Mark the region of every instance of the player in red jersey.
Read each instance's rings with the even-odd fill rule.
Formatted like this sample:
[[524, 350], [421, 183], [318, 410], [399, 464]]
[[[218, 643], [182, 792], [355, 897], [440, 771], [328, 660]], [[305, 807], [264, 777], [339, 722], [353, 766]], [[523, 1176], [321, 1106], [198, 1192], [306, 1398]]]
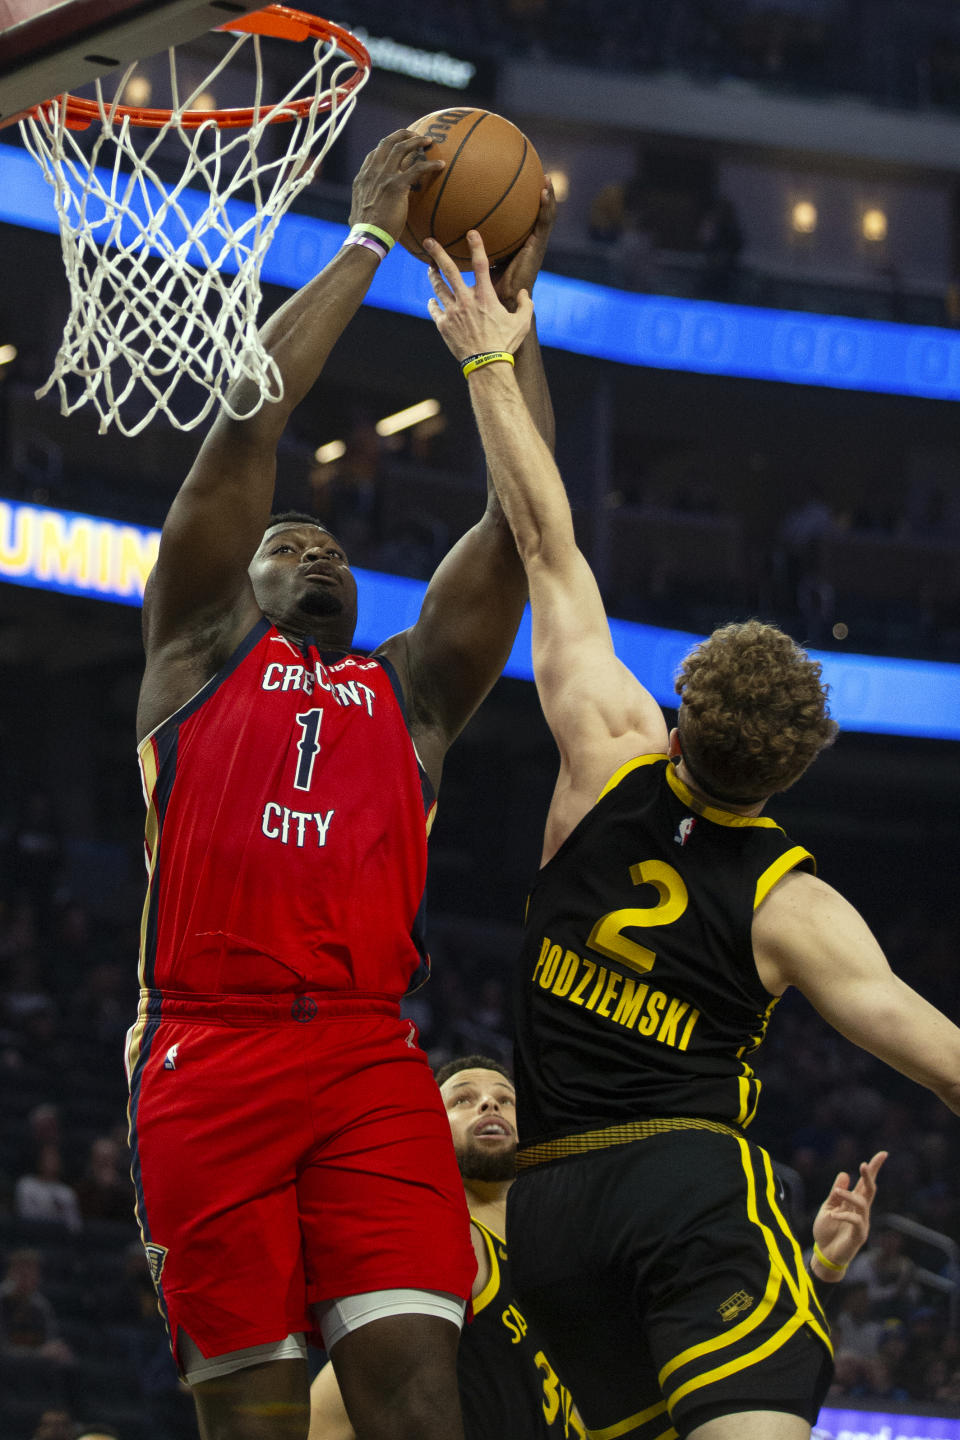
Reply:
[[[334, 260], [269, 319], [262, 334], [283, 376], [284, 398], [241, 423], [220, 414], [170, 509], [144, 604], [145, 669], [138, 712], [149, 884], [141, 931], [141, 1005], [127, 1048], [133, 1168], [140, 1224], [176, 1360], [193, 1390], [203, 1440], [305, 1440], [310, 1417], [304, 1333], [319, 1332], [331, 1353], [358, 1436], [456, 1440], [461, 1434], [455, 1374], [459, 1327], [475, 1268], [465, 1204], [442, 1103], [412, 1026], [399, 1017], [399, 999], [427, 966], [420, 930], [428, 827], [445, 751], [499, 675], [515, 636], [527, 589], [512, 537], [491, 489], [483, 516], [444, 559], [428, 588], [419, 619], [369, 656], [352, 653], [357, 590], [343, 546], [307, 514], [270, 515], [277, 445], [290, 413], [315, 381], [335, 340], [356, 311], [390, 242], [403, 231], [410, 188], [438, 168], [427, 138], [398, 130], [371, 152], [354, 182], [350, 235]], [[546, 191], [538, 226], [499, 282], [505, 304], [534, 282], [555, 208]], [[552, 421], [536, 340], [518, 354], [518, 376], [548, 439]], [[242, 380], [230, 399], [244, 412]]]

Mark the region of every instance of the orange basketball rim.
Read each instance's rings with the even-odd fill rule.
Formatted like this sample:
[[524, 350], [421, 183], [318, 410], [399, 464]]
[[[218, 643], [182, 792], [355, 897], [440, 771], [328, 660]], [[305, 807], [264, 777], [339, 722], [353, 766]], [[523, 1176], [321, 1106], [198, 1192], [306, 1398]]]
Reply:
[[[367, 79], [371, 66], [369, 53], [359, 39], [346, 29], [320, 17], [278, 4], [272, 4], [216, 28], [220, 32], [242, 32], [253, 35], [298, 42], [330, 42], [355, 63], [355, 70], [319, 103], [318, 112], [326, 113], [343, 103]], [[312, 98], [291, 99], [271, 115], [269, 102], [256, 106], [220, 109], [185, 109], [177, 113], [176, 122], [179, 128], [189, 130], [213, 123], [220, 129], [251, 128], [267, 113], [271, 124], [288, 122], [305, 117], [314, 105]], [[70, 94], [65, 94], [34, 108], [31, 114], [55, 102], [65, 107], [64, 123], [67, 129], [82, 130], [105, 116], [99, 102]], [[171, 109], [130, 106], [113, 102], [105, 112], [111, 123], [127, 121], [132, 125], [149, 129], [161, 129], [169, 125], [174, 113]]]

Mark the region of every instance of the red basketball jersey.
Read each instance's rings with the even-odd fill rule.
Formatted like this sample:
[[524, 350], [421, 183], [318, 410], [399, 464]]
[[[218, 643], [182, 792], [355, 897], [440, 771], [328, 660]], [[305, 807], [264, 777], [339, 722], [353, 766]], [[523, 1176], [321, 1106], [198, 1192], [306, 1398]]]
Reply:
[[344, 989], [397, 997], [426, 977], [428, 963], [420, 933], [426, 871], [426, 836], [434, 798], [407, 731], [399, 684], [390, 663], [352, 654], [322, 654], [309, 642], [298, 648], [264, 619], [257, 624], [223, 668], [188, 702], [141, 743], [139, 752], [147, 810], [146, 855], [149, 882], [141, 929], [141, 985], [149, 989], [210, 995]]

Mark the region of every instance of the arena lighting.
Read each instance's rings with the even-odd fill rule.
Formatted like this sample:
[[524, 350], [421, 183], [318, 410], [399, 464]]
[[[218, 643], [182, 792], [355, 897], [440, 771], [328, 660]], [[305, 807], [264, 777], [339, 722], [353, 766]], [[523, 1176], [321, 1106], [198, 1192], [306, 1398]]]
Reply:
[[342, 457], [346, 451], [346, 443], [342, 440], [335, 440], [317, 447], [314, 457], [318, 464], [328, 464]]
[[435, 399], [428, 399], [379, 420], [374, 427], [378, 436], [387, 437], [434, 417], [441, 412], [441, 403]]
[[555, 196], [558, 203], [563, 203], [569, 196], [570, 182], [568, 173], [562, 169], [550, 169], [547, 173], [547, 178], [552, 182]]
[[6, 365], [10, 363], [17, 357], [18, 351], [16, 346], [11, 343], [0, 345], [0, 366]]
[[799, 201], [793, 205], [791, 212], [791, 227], [797, 233], [803, 235], [810, 235], [815, 232], [818, 224], [818, 212], [816, 206], [810, 201]]
[[862, 216], [861, 225], [863, 237], [869, 242], [875, 244], [882, 243], [888, 236], [888, 217], [882, 209], [872, 208], [865, 211]]
[[[158, 552], [160, 532], [77, 513], [0, 500], [0, 581], [137, 606], [142, 603], [143, 588]], [[960, 740], [960, 664], [810, 651], [812, 657], [821, 662], [834, 718], [847, 730]], [[674, 708], [677, 698], [672, 684], [681, 660], [702, 637], [612, 618], [611, 630], [617, 655], [647, 685], [659, 703]], [[423, 581], [355, 568], [359, 595], [356, 646], [367, 650], [418, 620], [426, 588]], [[504, 674], [532, 681], [530, 615], [527, 609]], [[921, 1437], [935, 1436], [935, 1431], [912, 1432]], [[960, 1440], [959, 1428], [950, 1439]]]
[[148, 76], [139, 73], [133, 75], [128, 82], [123, 93], [123, 104], [142, 108], [148, 106], [152, 93], [152, 84]]
[[[632, 293], [545, 272], [536, 283], [535, 300], [542, 344], [629, 365], [867, 392], [908, 395], [955, 401], [960, 399], [960, 335], [955, 330]], [[331, 260], [343, 243], [343, 225], [289, 212], [282, 222], [266, 256], [261, 277], [267, 282], [293, 289]], [[34, 160], [19, 147], [0, 145], [0, 220], [57, 234], [52, 194]], [[366, 301], [373, 306], [427, 320], [427, 303], [432, 294], [425, 265], [396, 246], [374, 277]], [[188, 190], [178, 198], [185, 215], [193, 215], [201, 202]], [[252, 206], [243, 206], [244, 217], [253, 218]], [[237, 229], [244, 219], [236, 215], [232, 223]]]

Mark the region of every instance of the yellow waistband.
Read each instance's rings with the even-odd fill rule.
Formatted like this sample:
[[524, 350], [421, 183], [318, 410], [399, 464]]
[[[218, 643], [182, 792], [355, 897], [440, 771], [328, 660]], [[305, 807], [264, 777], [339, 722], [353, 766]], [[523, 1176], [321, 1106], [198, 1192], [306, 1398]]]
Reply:
[[704, 1130], [740, 1138], [741, 1131], [720, 1122], [690, 1117], [666, 1117], [633, 1121], [566, 1136], [532, 1145], [517, 1151], [516, 1162], [518, 1171], [561, 1158], [620, 1145], [674, 1131]]

